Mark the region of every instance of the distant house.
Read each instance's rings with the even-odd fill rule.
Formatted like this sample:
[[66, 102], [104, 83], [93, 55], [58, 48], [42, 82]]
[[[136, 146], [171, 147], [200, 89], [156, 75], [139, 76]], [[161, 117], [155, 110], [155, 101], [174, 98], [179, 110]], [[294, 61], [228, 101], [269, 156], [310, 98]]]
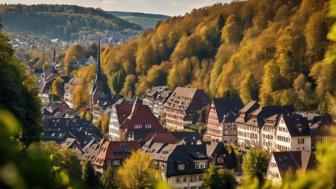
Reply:
[[238, 140], [237, 135], [237, 130], [235, 120], [239, 116], [239, 111], [244, 105], [239, 97], [227, 97], [223, 98], [217, 98], [213, 99], [208, 113], [206, 126], [207, 128], [206, 136], [210, 138], [213, 141], [222, 141], [229, 144], [237, 144]]
[[102, 139], [103, 135], [100, 132], [91, 122], [81, 119], [77, 117], [71, 118], [47, 118], [43, 120], [43, 131], [41, 134], [41, 140], [46, 141], [54, 141], [70, 148], [75, 148], [81, 151], [89, 142], [93, 140]]
[[132, 151], [136, 151], [136, 150], [140, 149], [140, 145], [136, 142], [132, 141], [105, 141], [101, 148], [99, 152], [93, 160], [92, 163], [97, 173], [103, 173], [105, 169], [106, 170], [108, 166], [113, 166], [111, 167], [116, 168], [123, 164], [122, 163], [122, 162], [131, 155]]
[[293, 112], [293, 108], [290, 106], [286, 107], [278, 106], [260, 106], [256, 101], [251, 101], [243, 108], [239, 112], [239, 116], [236, 120], [238, 135], [238, 144], [241, 146], [249, 146], [259, 148], [263, 145], [262, 136], [262, 129], [266, 124], [266, 126], [274, 124], [274, 121], [276, 121], [276, 116], [282, 114], [282, 113], [287, 114]]
[[107, 99], [102, 99], [98, 100], [96, 104], [93, 105], [92, 110], [92, 121], [93, 123], [97, 123], [102, 115], [110, 115], [111, 109], [112, 109], [112, 105], [118, 101], [121, 97], [118, 95], [114, 95], [113, 97], [105, 98]]
[[110, 118], [109, 127], [109, 136], [111, 140], [122, 140], [137, 141], [144, 138], [147, 134], [152, 133], [157, 133], [164, 132], [164, 129], [158, 120], [151, 111], [148, 106], [143, 105], [134, 103], [133, 105], [129, 104], [117, 104], [112, 106], [111, 114]]
[[64, 100], [68, 105], [70, 108], [74, 108], [73, 101], [73, 92], [74, 88], [78, 85], [78, 80], [75, 78], [73, 78], [68, 81], [68, 82], [64, 84]]
[[158, 118], [164, 113], [164, 104], [169, 97], [171, 93], [171, 89], [170, 91], [167, 86], [161, 86], [157, 87], [154, 87], [148, 90], [147, 91], [144, 96], [143, 99], [143, 103], [144, 105], [148, 105], [149, 107], [152, 111], [154, 115]]
[[64, 118], [69, 116], [71, 115], [73, 111], [68, 105], [65, 101], [55, 101], [57, 102], [50, 103], [47, 105], [43, 107], [43, 112], [44, 110], [43, 116], [46, 117], [60, 118]]
[[273, 152], [268, 166], [267, 173], [267, 179], [271, 180], [273, 184], [278, 185], [276, 184], [281, 184], [284, 178], [285, 174], [289, 171], [295, 172], [297, 171], [301, 171], [305, 172], [316, 167], [316, 160], [315, 156], [312, 152], [298, 151], [289, 151], [285, 152]]
[[49, 96], [51, 87], [53, 82], [56, 78], [57, 74], [57, 70], [52, 66], [47, 66], [43, 71], [41, 74], [38, 74], [37, 81], [39, 92], [39, 96], [43, 105], [50, 103], [50, 98]]
[[96, 61], [92, 55], [85, 61], [85, 63], [83, 64], [87, 65], [96, 64]]
[[308, 123], [308, 120], [300, 115], [296, 114], [293, 114], [289, 115], [281, 115], [277, 128], [275, 142], [277, 151], [311, 151], [311, 140], [310, 131]]
[[327, 140], [331, 138], [332, 137], [331, 128], [332, 130], [335, 126], [332, 125], [332, 117], [328, 114], [320, 114], [305, 112], [297, 112], [297, 114], [301, 115], [306, 118], [307, 118], [309, 126], [311, 139], [312, 149], [313, 150], [315, 150], [316, 145], [318, 142], [322, 142]]
[[206, 106], [210, 103], [209, 97], [205, 94], [203, 90], [192, 88], [177, 87], [167, 100], [164, 105], [166, 116], [166, 127], [170, 129], [177, 130], [183, 130], [187, 126], [193, 124], [197, 122], [199, 117], [199, 112]]

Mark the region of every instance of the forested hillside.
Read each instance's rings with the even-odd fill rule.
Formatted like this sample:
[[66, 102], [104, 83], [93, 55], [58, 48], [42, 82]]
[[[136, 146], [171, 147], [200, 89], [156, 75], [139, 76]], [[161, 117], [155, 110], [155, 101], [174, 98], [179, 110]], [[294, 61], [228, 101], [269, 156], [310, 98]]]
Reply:
[[6, 31], [34, 35], [40, 35], [67, 40], [77, 38], [79, 34], [90, 34], [94, 35], [97, 32], [107, 30], [112, 31], [133, 30], [142, 30], [141, 26], [131, 23], [105, 12], [101, 9], [87, 8], [77, 6], [61, 5], [32, 5], [28, 6], [24, 5], [0, 5], [0, 13], [2, 17], [2, 23]]
[[328, 31], [333, 20], [328, 17], [328, 1], [318, 0], [249, 0], [245, 2], [234, 2], [230, 4], [220, 4], [195, 10], [182, 17], [175, 17], [160, 23], [155, 30], [147, 30], [140, 36], [119, 46], [108, 46], [102, 55], [103, 69], [108, 78], [108, 83], [112, 91], [129, 97], [142, 94], [150, 87], [160, 85], [167, 85], [172, 88], [179, 86], [189, 86], [201, 88], [213, 97], [220, 97], [231, 94], [238, 94], [245, 103], [252, 99], [257, 99], [263, 104], [293, 104], [300, 110], [318, 110], [335, 114], [336, 96], [336, 62], [324, 57], [331, 48], [331, 43], [327, 38]]
[[121, 18], [130, 22], [133, 23], [137, 24], [143, 27], [144, 29], [149, 28], [155, 28], [156, 25], [159, 21], [164, 20], [169, 18], [169, 16], [162, 15], [156, 14], [139, 13], [135, 12], [125, 12], [111, 11], [110, 13]]

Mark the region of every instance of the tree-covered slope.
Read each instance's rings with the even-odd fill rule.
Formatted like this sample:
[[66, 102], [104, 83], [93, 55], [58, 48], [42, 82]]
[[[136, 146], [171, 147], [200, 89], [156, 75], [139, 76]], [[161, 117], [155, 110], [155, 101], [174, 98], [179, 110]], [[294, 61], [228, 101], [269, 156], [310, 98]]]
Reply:
[[111, 11], [110, 13], [123, 19], [128, 21], [129, 22], [137, 24], [143, 27], [144, 29], [149, 28], [155, 28], [158, 22], [169, 18], [169, 16], [162, 15], [156, 14], [139, 13], [135, 12], [125, 12]]
[[117, 46], [106, 47], [102, 55], [102, 65], [112, 92], [117, 93], [130, 97], [143, 94], [150, 87], [160, 85], [167, 85], [172, 89], [177, 86], [188, 86], [202, 88], [212, 97], [221, 97], [232, 94], [239, 95], [246, 104], [250, 99], [258, 100], [262, 104], [274, 104], [285, 105], [292, 104], [299, 110], [329, 112], [336, 116], [336, 62], [327, 56], [331, 50], [333, 45], [326, 37], [333, 21], [328, 15], [328, 2], [319, 0], [249, 0], [227, 4], [219, 4], [192, 11], [184, 16], [171, 18], [158, 24], [155, 30], [146, 30], [141, 36]]
[[87, 8], [77, 6], [63, 5], [29, 5], [31, 6], [23, 5], [0, 5], [0, 13], [2, 16], [2, 22], [6, 31], [34, 35], [41, 35], [55, 38], [59, 38], [67, 40], [77, 38], [80, 33], [92, 33], [106, 30], [111, 31], [134, 30], [142, 30], [141, 26], [128, 22], [115, 16], [103, 11], [102, 9]]

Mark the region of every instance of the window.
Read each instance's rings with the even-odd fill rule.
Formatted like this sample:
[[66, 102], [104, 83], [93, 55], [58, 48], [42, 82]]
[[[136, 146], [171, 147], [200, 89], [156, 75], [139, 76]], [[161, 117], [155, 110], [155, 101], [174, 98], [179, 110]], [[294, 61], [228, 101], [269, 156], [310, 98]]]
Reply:
[[298, 140], [298, 144], [304, 144], [304, 138], [299, 138]]
[[150, 124], [145, 124], [145, 128], [147, 129], [149, 129], [153, 126]]
[[181, 183], [181, 178], [180, 177], [176, 177], [176, 183]]
[[119, 166], [120, 164], [120, 160], [114, 160], [113, 163], [114, 166]]
[[197, 175], [191, 175], [191, 182], [196, 182], [197, 180]]
[[276, 167], [277, 166], [276, 163], [271, 163], [271, 167]]
[[207, 168], [206, 161], [203, 161], [199, 162], [195, 162], [195, 169], [203, 169]]
[[178, 164], [178, 170], [180, 171], [185, 169], [185, 164]]

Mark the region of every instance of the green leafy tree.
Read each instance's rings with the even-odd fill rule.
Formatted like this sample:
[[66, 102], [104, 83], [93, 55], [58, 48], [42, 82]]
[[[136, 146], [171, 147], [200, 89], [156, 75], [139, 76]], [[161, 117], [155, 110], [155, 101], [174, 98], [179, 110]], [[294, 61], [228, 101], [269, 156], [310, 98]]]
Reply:
[[57, 168], [58, 163], [55, 164], [52, 157], [42, 149], [36, 145], [32, 145], [28, 148], [26, 148], [17, 140], [12, 136], [20, 135], [22, 129], [19, 121], [9, 112], [0, 109], [0, 151], [3, 153], [0, 159], [0, 188], [17, 189], [44, 188], [56, 189], [65, 188], [69, 188], [80, 189], [80, 183], [76, 183], [70, 180], [69, 177], [68, 172], [61, 168]]
[[204, 175], [204, 187], [206, 188], [213, 189], [222, 188], [233, 189], [235, 188], [236, 182], [235, 177], [232, 171], [225, 169], [218, 169], [216, 168], [214, 163], [212, 162], [209, 167], [207, 171]]
[[251, 151], [244, 156], [243, 161], [242, 167], [244, 176], [247, 179], [252, 179], [257, 178], [259, 182], [259, 183], [263, 183], [266, 173], [269, 161], [269, 158], [267, 153], [260, 150], [252, 149]]
[[14, 52], [9, 43], [9, 39], [2, 33], [0, 33], [0, 92], [0, 108], [6, 109], [13, 113], [22, 124], [22, 133], [18, 137], [25, 145], [29, 145], [31, 142], [38, 141], [42, 129], [41, 125], [41, 121], [40, 100], [37, 95], [36, 84], [34, 78], [29, 74], [25, 70], [24, 65], [19, 62], [14, 56]]

